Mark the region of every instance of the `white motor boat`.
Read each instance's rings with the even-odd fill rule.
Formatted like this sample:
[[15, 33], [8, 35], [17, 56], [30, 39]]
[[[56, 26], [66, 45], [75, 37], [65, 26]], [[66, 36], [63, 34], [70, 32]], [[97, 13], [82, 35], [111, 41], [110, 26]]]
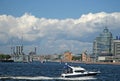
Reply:
[[66, 65], [66, 67], [64, 71], [61, 75], [62, 77], [69, 78], [76, 77], [87, 76], [91, 76], [96, 75], [100, 73], [100, 71], [95, 72], [91, 71], [87, 71], [83, 68], [79, 66], [80, 67], [75, 67], [68, 65]]

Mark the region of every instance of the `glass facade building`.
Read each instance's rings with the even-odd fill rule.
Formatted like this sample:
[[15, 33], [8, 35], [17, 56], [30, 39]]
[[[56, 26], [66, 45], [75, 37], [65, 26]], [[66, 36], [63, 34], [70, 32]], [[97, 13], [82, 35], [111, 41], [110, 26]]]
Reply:
[[112, 41], [113, 37], [112, 38], [112, 33], [110, 32], [109, 31], [107, 27], [105, 27], [102, 33], [97, 37], [96, 38], [93, 43], [93, 53], [96, 57], [99, 56], [108, 56], [112, 55], [111, 52], [112, 47], [111, 46]]

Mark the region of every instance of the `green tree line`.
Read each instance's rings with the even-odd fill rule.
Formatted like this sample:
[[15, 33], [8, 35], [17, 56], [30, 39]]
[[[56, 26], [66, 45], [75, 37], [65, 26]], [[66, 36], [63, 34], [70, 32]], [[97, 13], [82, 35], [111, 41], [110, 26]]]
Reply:
[[76, 61], [77, 60], [81, 60], [81, 56], [74, 56], [73, 55], [72, 60]]
[[0, 60], [7, 60], [11, 58], [11, 56], [9, 55], [4, 54], [0, 54]]

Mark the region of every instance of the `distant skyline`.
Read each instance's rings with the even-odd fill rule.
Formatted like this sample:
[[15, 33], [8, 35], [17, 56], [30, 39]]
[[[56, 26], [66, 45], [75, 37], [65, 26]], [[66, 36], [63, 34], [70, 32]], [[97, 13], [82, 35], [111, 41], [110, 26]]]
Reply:
[[[92, 49], [93, 41], [103, 30], [106, 25], [111, 33], [112, 32], [114, 38], [116, 35], [120, 35], [119, 31], [120, 27], [120, 1], [118, 0], [66, 0], [16, 0], [0, 0], [0, 53], [9, 53], [11, 52], [10, 47], [13, 46], [23, 43], [24, 47], [24, 51], [27, 55], [30, 51], [34, 51], [34, 47], [37, 47], [37, 54], [47, 54], [62, 53], [67, 50], [69, 50], [74, 53], [80, 53], [88, 49], [88, 53], [92, 53]], [[23, 42], [22, 39], [22, 35], [23, 37]]]

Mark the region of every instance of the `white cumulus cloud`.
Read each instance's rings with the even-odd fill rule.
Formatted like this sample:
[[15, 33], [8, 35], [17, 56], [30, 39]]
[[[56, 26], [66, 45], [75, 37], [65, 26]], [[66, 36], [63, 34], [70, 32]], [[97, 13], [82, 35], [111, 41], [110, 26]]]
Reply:
[[[109, 13], [101, 12], [99, 13], [93, 13], [83, 14], [80, 18], [76, 19], [69, 18], [63, 19], [53, 19], [41, 18], [35, 17], [35, 16], [28, 13], [25, 13], [23, 16], [19, 17], [15, 17], [11, 15], [0, 15], [0, 44], [4, 43], [5, 45], [8, 41], [16, 39], [22, 40], [21, 39], [23, 35], [23, 41], [30, 42], [29, 45], [32, 43], [34, 43], [41, 46], [45, 49], [49, 48], [51, 52], [55, 52], [63, 50], [70, 50], [79, 52], [80, 51], [85, 49], [89, 49], [89, 45], [91, 46], [90, 48], [92, 48], [92, 43], [91, 41], [93, 41], [92, 37], [95, 36], [96, 33], [100, 33], [106, 25], [110, 30], [118, 30], [120, 25], [120, 12]], [[54, 49], [56, 50], [58, 51], [54, 51]]]

